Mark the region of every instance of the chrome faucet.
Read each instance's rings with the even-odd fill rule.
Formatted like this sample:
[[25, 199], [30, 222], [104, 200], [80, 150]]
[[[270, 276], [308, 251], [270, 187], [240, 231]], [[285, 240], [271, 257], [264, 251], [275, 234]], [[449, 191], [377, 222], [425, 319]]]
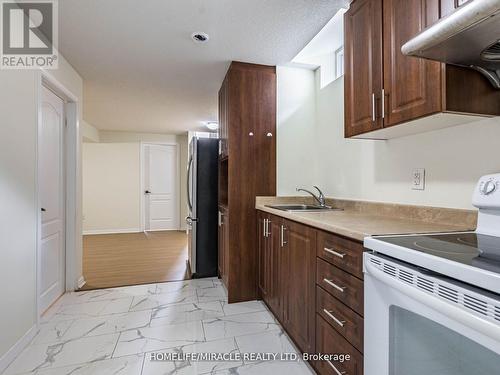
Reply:
[[324, 194], [323, 193], [317, 186], [313, 186], [318, 192], [319, 194], [317, 195], [314, 193], [306, 189], [298, 188], [296, 190], [297, 192], [301, 191], [305, 192], [309, 194], [318, 202], [319, 206], [324, 207], [326, 207], [326, 203]]

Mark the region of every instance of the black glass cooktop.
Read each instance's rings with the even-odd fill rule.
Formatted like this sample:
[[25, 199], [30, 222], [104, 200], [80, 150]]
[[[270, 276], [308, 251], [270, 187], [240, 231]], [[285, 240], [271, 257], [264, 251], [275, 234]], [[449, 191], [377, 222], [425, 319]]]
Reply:
[[379, 240], [396, 245], [465, 264], [498, 273], [500, 273], [500, 237], [491, 236], [479, 234], [471, 232], [465, 233], [437, 234], [409, 236], [387, 237], [378, 238]]

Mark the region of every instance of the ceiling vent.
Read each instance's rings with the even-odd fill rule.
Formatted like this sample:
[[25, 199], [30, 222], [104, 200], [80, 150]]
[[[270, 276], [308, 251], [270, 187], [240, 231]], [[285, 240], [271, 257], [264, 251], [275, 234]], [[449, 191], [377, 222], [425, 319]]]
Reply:
[[204, 43], [208, 42], [209, 38], [209, 35], [203, 32], [196, 32], [191, 35], [192, 40], [196, 43]]

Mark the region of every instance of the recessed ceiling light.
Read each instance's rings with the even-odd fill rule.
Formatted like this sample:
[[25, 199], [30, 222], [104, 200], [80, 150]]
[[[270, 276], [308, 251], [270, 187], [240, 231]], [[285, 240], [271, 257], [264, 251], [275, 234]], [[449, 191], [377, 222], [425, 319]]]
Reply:
[[210, 121], [206, 123], [207, 128], [212, 131], [214, 131], [218, 130], [219, 126], [218, 122]]
[[209, 38], [209, 35], [203, 32], [194, 32], [191, 36], [192, 40], [197, 43], [203, 43], [208, 42]]

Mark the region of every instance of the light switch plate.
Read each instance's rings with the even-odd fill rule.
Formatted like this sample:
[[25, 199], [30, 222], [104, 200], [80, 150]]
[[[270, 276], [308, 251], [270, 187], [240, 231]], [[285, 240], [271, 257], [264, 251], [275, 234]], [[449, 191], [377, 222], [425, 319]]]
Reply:
[[425, 190], [425, 169], [423, 168], [415, 168], [412, 173], [412, 189], [415, 190]]

